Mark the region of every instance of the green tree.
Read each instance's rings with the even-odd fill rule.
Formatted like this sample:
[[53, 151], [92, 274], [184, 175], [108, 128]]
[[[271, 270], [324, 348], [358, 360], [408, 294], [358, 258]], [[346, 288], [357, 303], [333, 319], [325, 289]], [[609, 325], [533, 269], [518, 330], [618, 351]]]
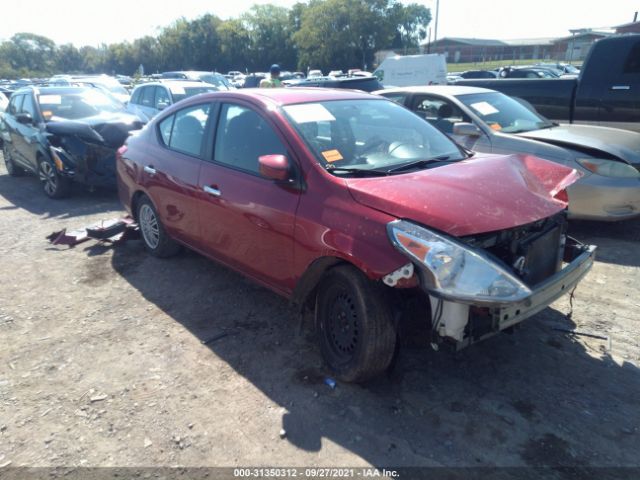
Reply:
[[55, 43], [46, 37], [30, 33], [16, 33], [10, 40], [4, 51], [9, 64], [13, 69], [32, 73], [39, 76], [52, 74], [54, 63]]
[[298, 48], [298, 67], [302, 69], [309, 68], [333, 69], [368, 68], [372, 63], [375, 52], [390, 45], [396, 32], [395, 19], [389, 16], [390, 5], [387, 0], [315, 0], [303, 11], [300, 29], [292, 36]]
[[55, 71], [58, 73], [62, 72], [69, 73], [78, 73], [82, 70], [83, 62], [83, 58], [79, 50], [71, 44], [65, 44], [60, 46], [56, 49], [55, 60]]
[[231, 19], [220, 23], [217, 29], [218, 36], [220, 43], [220, 55], [217, 63], [218, 67], [221, 71], [239, 70], [243, 71], [249, 68], [248, 48], [250, 41], [250, 36], [242, 21], [238, 19]]
[[293, 68], [296, 63], [296, 57], [289, 26], [289, 12], [286, 8], [269, 4], [264, 5], [254, 5], [248, 12], [241, 16], [242, 23], [249, 36], [249, 42], [247, 46], [247, 60], [250, 68], [256, 70], [265, 70], [273, 63], [279, 63], [284, 68]]
[[406, 5], [399, 3], [395, 3], [390, 10], [390, 16], [396, 24], [397, 32], [397, 36], [400, 46], [405, 54], [411, 49], [419, 47], [421, 41], [425, 39], [427, 34], [427, 28], [431, 20], [431, 13], [429, 9], [422, 5], [414, 3]]

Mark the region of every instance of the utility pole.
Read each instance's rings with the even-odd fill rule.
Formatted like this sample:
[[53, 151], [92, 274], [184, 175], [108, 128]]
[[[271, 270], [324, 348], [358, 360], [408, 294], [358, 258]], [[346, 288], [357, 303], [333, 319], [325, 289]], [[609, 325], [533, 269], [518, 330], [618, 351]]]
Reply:
[[435, 24], [434, 39], [434, 43], [437, 42], [438, 36], [438, 29], [439, 9], [439, 1], [441, 0], [436, 0], [436, 9]]

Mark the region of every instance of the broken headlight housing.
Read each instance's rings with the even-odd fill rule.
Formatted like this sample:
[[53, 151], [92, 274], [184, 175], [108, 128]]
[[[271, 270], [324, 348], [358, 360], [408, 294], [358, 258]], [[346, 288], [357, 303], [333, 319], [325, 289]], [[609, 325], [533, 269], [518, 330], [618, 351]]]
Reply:
[[505, 268], [483, 252], [472, 248], [451, 238], [405, 220], [399, 220], [388, 223], [387, 228], [388, 234], [395, 248], [411, 259], [421, 270], [425, 288], [435, 295], [455, 301], [473, 303], [487, 303], [491, 304], [519, 302], [532, 294], [530, 288]]
[[640, 177], [640, 172], [632, 166], [623, 162], [612, 160], [589, 158], [582, 158], [576, 160], [582, 167], [593, 173], [607, 177], [628, 178], [636, 178]]

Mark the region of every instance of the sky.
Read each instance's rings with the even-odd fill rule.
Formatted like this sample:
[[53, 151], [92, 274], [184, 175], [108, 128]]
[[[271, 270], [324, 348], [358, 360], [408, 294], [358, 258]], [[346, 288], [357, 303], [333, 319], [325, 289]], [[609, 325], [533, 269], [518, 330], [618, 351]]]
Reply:
[[[72, 43], [78, 46], [131, 41], [142, 36], [156, 34], [159, 28], [168, 25], [181, 16], [192, 19], [210, 12], [224, 19], [238, 16], [257, 3], [271, 3], [286, 7], [293, 5], [297, 0], [182, 0], [167, 2], [144, 0], [111, 0], [104, 2], [81, 0], [30, 0], [27, 2], [13, 1], [3, 2], [0, 26], [0, 40], [5, 40], [19, 32], [29, 32], [47, 36], [58, 44]], [[608, 27], [632, 21], [634, 12], [640, 10], [640, 1], [627, 0], [440, 0], [438, 39], [445, 36], [506, 39], [567, 36], [569, 29], [591, 27]], [[436, 0], [413, 0], [431, 8], [434, 18]], [[401, 0], [406, 4], [412, 0]]]

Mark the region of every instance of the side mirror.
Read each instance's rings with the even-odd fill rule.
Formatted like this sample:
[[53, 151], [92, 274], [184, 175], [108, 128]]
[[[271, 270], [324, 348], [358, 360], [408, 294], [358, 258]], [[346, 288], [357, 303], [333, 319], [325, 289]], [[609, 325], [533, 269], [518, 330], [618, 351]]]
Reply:
[[482, 132], [477, 126], [471, 123], [461, 122], [456, 122], [453, 127], [453, 135], [476, 137], [481, 136]]
[[286, 181], [290, 179], [289, 168], [289, 162], [286, 156], [282, 155], [265, 155], [258, 158], [259, 168], [259, 172], [263, 177], [277, 181]]
[[15, 118], [18, 123], [25, 124], [32, 124], [33, 120], [32, 116], [28, 113], [18, 113]]
[[157, 105], [158, 110], [162, 111], [162, 110], [166, 109], [169, 105], [169, 103], [165, 102], [159, 102]]

